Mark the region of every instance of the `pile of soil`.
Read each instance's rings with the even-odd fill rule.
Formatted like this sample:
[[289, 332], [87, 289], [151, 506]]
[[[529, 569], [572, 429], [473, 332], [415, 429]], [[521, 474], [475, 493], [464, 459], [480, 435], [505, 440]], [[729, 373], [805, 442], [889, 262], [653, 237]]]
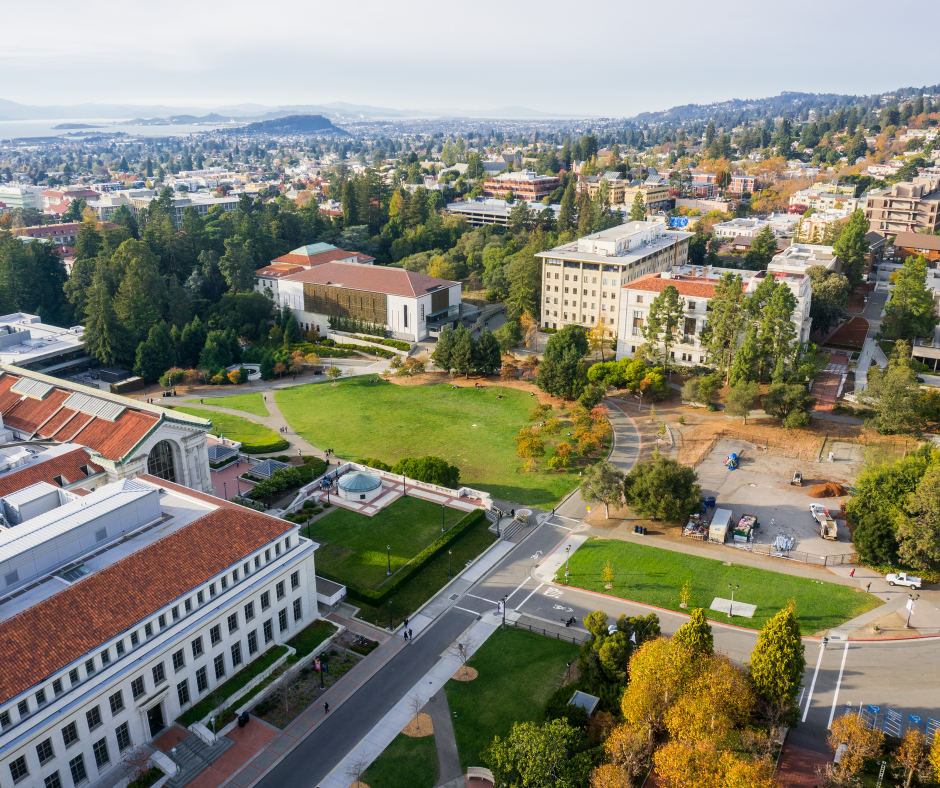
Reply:
[[825, 483], [816, 485], [809, 487], [807, 493], [810, 497], [817, 498], [833, 498], [848, 495], [848, 490], [841, 484], [833, 482], [827, 482]]

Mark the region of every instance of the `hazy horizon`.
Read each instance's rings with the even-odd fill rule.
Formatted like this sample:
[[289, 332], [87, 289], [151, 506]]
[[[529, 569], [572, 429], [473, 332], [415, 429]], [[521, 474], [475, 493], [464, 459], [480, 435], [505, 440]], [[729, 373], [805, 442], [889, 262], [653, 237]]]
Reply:
[[[709, 5], [681, 0], [665, 9], [656, 5], [633, 7], [607, 0], [592, 4], [589, 18], [579, 7], [557, 1], [507, 4], [485, 0], [469, 8], [407, 1], [392, 5], [371, 0], [315, 7], [292, 0], [276, 0], [263, 6], [238, 0], [225, 4], [168, 1], [156, 7], [106, 1], [90, 7], [49, 0], [17, 5], [18, 30], [47, 30], [45, 36], [9, 36], [0, 55], [0, 98], [28, 105], [125, 104], [212, 108], [243, 104], [324, 104], [336, 101], [406, 110], [452, 108], [483, 110], [510, 105], [572, 116], [628, 116], [683, 104], [766, 97], [785, 91], [870, 94], [940, 81], [921, 58], [880, 58], [856, 45], [874, 38], [870, 8], [843, 0], [822, 4], [799, 0], [786, 7], [786, 20], [755, 4], [732, 0]], [[893, 10], [895, 19], [916, 19], [925, 30], [940, 20], [938, 5], [927, 0], [903, 0]]]

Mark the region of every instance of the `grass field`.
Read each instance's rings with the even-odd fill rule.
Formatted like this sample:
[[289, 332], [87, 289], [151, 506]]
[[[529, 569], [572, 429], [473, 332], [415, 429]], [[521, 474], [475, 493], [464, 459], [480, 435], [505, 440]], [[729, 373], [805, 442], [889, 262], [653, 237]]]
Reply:
[[[756, 605], [754, 618], [734, 617], [733, 624], [757, 630], [793, 598], [803, 634], [808, 635], [832, 628], [881, 604], [881, 600], [852, 588], [735, 564], [726, 567], [722, 561], [616, 540], [590, 538], [570, 557], [570, 585], [672, 610], [681, 611], [679, 592], [685, 582], [691, 579], [692, 595], [690, 607], [704, 607], [708, 619], [728, 623], [727, 615], [708, 609], [715, 597], [730, 598], [729, 583], [740, 587], [735, 593], [735, 600]], [[607, 590], [601, 573], [608, 559], [614, 570], [613, 590]]]
[[[335, 386], [313, 385], [297, 386], [275, 392], [277, 404], [293, 429], [314, 445], [332, 447], [339, 456], [354, 459], [374, 457], [391, 464], [404, 457], [437, 455], [460, 468], [460, 483], [486, 491], [497, 498], [550, 509], [578, 484], [578, 468], [561, 473], [522, 473], [524, 461], [517, 456], [514, 439], [521, 427], [533, 425], [528, 419], [537, 399], [520, 390], [494, 386], [452, 388], [448, 383], [430, 386], [400, 386], [384, 382], [373, 383], [371, 378], [352, 378]], [[543, 460], [547, 462], [552, 453], [549, 448]]]
[[374, 589], [387, 579], [388, 563], [386, 546], [391, 545], [391, 568], [394, 573], [441, 535], [442, 515], [448, 530], [468, 513], [410, 496], [400, 498], [372, 517], [337, 507], [334, 512], [313, 523], [309, 532], [310, 538], [322, 544], [317, 553], [317, 566], [320, 571], [342, 583], [355, 583], [361, 586]]
[[[265, 404], [261, 393], [247, 393], [222, 397], [204, 399], [204, 404], [243, 411], [254, 415], [266, 417], [271, 416]], [[199, 404], [200, 399], [189, 399], [184, 402]]]
[[282, 450], [288, 447], [289, 443], [272, 430], [255, 422], [242, 417], [224, 414], [197, 407], [178, 407], [174, 410], [205, 418], [211, 418], [213, 425], [212, 434], [218, 435], [220, 427], [224, 437], [243, 444], [243, 450], [247, 453], [268, 453]]
[[[496, 540], [496, 536], [488, 531], [489, 522], [485, 519], [470, 528], [450, 545], [428, 561], [396, 589], [393, 595], [391, 613], [396, 623], [410, 615], [436, 594], [448, 581], [448, 558], [454, 575], [461, 570], [468, 561], [477, 557]], [[361, 608], [359, 616], [362, 620], [382, 626], [387, 626], [390, 613], [388, 603], [377, 607], [357, 601], [353, 603]], [[454, 551], [452, 556], [448, 556], [448, 550]]]
[[529, 721], [540, 722], [545, 702], [562, 683], [566, 670], [566, 663], [577, 658], [579, 647], [571, 643], [552, 639], [524, 630], [499, 629], [484, 642], [467, 664], [477, 669], [479, 677], [469, 682], [447, 681], [445, 689], [451, 712], [461, 765], [464, 771], [471, 766], [482, 766], [481, 754], [498, 734], [503, 739], [510, 733], [513, 723]]
[[[400, 733], [369, 767], [363, 775], [362, 782], [372, 788], [433, 788], [437, 781], [439, 773], [439, 764], [434, 735], [412, 738]], [[354, 778], [350, 778], [351, 785], [355, 784]]]

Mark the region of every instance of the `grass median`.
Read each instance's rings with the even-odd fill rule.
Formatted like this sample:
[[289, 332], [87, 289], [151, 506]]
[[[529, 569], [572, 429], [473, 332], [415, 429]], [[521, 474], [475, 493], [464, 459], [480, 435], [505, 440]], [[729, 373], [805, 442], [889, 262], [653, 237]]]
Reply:
[[[725, 565], [722, 561], [618, 540], [591, 537], [571, 556], [569, 585], [680, 612], [680, 591], [688, 580], [691, 584], [690, 608], [703, 607], [709, 620], [728, 623], [728, 615], [708, 609], [715, 597], [730, 599], [729, 584], [736, 586], [735, 601], [757, 605], [753, 618], [734, 616], [733, 624], [757, 630], [792, 599], [795, 603], [803, 635], [810, 635], [833, 628], [882, 604], [881, 600], [858, 589], [736, 564]], [[613, 569], [613, 589], [606, 589], [603, 575], [607, 561]], [[563, 571], [558, 577], [563, 580]]]
[[204, 404], [210, 406], [214, 406], [243, 411], [254, 415], [266, 417], [271, 416], [260, 393], [248, 393], [222, 397], [198, 399], [186, 399], [186, 403]]
[[218, 435], [220, 431], [224, 438], [242, 443], [242, 451], [248, 454], [263, 454], [281, 451], [289, 447], [288, 441], [282, 438], [271, 429], [246, 418], [228, 414], [224, 414], [204, 408], [196, 407], [176, 407], [175, 410], [192, 415], [211, 419], [213, 425], [212, 434]]
[[410, 737], [400, 733], [367, 769], [361, 781], [371, 788], [433, 788], [439, 777], [439, 764], [434, 735]]

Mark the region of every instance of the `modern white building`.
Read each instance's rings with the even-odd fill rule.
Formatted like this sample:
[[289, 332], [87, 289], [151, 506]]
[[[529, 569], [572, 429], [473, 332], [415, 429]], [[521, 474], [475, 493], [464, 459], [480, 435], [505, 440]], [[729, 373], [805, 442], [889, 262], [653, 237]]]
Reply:
[[41, 482], [0, 497], [0, 506], [19, 515], [20, 521], [0, 534], [0, 636], [5, 664], [0, 678], [0, 787], [60, 788], [85, 785], [112, 785], [124, 776], [122, 760], [131, 749], [153, 741], [184, 712], [265, 652], [290, 638], [318, 617], [313, 542], [301, 536], [299, 526], [149, 476], [111, 484], [83, 495]]
[[542, 259], [542, 299], [541, 320], [543, 326], [559, 329], [573, 322], [589, 328], [599, 324], [608, 326], [613, 333], [617, 325], [621, 288], [645, 274], [672, 270], [672, 266], [681, 266], [687, 263], [689, 242], [694, 233], [669, 229], [664, 223], [648, 221], [633, 221], [577, 240], [536, 255]]
[[14, 441], [52, 441], [75, 444], [87, 449], [90, 459], [105, 471], [110, 482], [149, 474], [203, 492], [212, 492], [206, 436], [212, 425], [210, 420], [163, 408], [15, 367], [0, 364], [0, 425], [11, 432]]
[[0, 184], [0, 202], [5, 204], [6, 210], [25, 209], [43, 211], [43, 200], [42, 195], [46, 187], [33, 186], [22, 184]]
[[805, 274], [812, 266], [821, 266], [841, 274], [841, 259], [835, 254], [833, 246], [814, 244], [796, 243], [791, 245], [774, 256], [768, 266], [768, 271], [790, 274]]
[[84, 326], [77, 326], [67, 329], [42, 323], [39, 316], [22, 313], [14, 313], [0, 316], [0, 363], [31, 369], [40, 369], [50, 372], [76, 368], [88, 364], [90, 360], [83, 348], [83, 338]]
[[402, 269], [347, 262], [329, 262], [280, 277], [277, 282], [277, 296], [280, 306], [290, 308], [303, 329], [326, 333], [331, 318], [355, 319], [384, 327], [394, 339], [416, 342], [426, 339], [433, 328], [457, 319], [460, 311], [461, 297], [461, 284]]

